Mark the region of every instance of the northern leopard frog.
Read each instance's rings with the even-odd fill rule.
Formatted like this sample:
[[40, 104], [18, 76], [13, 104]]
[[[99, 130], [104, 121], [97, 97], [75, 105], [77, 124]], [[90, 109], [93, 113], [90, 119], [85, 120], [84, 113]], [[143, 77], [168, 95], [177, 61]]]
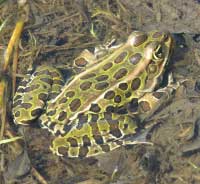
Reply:
[[[39, 116], [39, 121], [42, 127], [46, 128], [56, 136], [52, 143], [51, 150], [58, 155], [66, 154], [70, 157], [87, 157], [96, 155], [110, 151], [122, 145], [131, 144], [135, 144], [135, 140], [125, 139], [129, 136], [136, 135], [144, 119], [152, 114], [157, 108], [163, 100], [168, 98], [172, 88], [168, 87], [159, 89], [160, 82], [162, 81], [162, 77], [169, 59], [172, 47], [172, 38], [170, 33], [154, 31], [146, 33], [135, 31], [128, 37], [127, 41], [98, 59], [94, 59], [92, 55], [86, 53], [75, 61], [76, 65], [83, 67], [83, 71], [78, 74], [68, 83], [63, 86], [63, 80], [61, 75], [55, 67], [43, 66], [38, 67], [28, 80], [26, 77], [21, 83], [14, 98], [13, 107], [14, 122], [18, 124], [28, 124]], [[140, 123], [135, 120], [140, 118]]]

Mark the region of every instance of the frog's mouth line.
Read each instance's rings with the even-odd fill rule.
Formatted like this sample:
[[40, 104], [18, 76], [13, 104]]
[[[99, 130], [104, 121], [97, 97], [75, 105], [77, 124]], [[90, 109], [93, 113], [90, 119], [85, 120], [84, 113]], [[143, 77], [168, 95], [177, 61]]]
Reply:
[[[170, 72], [171, 64], [171, 57], [173, 53], [175, 45], [175, 41], [173, 37], [172, 36], [168, 36], [168, 37], [165, 43], [165, 50], [168, 50], [168, 54], [167, 52], [168, 57], [165, 57], [168, 59], [163, 63], [165, 63], [164, 66], [160, 66], [163, 67], [164, 67], [166, 68], [162, 70], [163, 72], [163, 73], [159, 75], [157, 79], [158, 81], [159, 87], [165, 87], [168, 85], [168, 77]], [[155, 88], [156, 90], [158, 87], [158, 86]]]
[[[157, 90], [159, 88], [163, 88], [167, 86], [169, 82], [169, 77], [168, 77], [171, 72], [171, 66], [172, 68], [171, 63], [171, 59], [170, 59], [171, 57], [169, 57], [168, 60], [166, 61], [165, 68], [163, 71], [163, 74], [159, 75], [158, 79], [157, 77], [158, 83], [157, 81], [158, 85], [159, 86], [156, 86], [155, 90]], [[169, 56], [171, 56], [172, 52], [173, 54], [173, 49], [170, 49], [170, 51]]]

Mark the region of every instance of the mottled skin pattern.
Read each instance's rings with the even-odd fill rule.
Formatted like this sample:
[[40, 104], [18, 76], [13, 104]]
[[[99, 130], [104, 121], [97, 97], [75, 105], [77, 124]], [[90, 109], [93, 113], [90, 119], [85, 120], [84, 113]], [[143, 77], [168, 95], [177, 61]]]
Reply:
[[[85, 157], [92, 156], [110, 151], [122, 145], [131, 144], [136, 144], [135, 140], [125, 140], [126, 137], [136, 134], [138, 129], [138, 123], [133, 116], [141, 117], [141, 120], [150, 115], [157, 109], [159, 102], [169, 97], [172, 91], [172, 87], [167, 87], [162, 90], [158, 89], [160, 83], [168, 60], [170, 55], [172, 44], [172, 39], [169, 33], [153, 31], [148, 33], [138, 32], [133, 32], [125, 43], [100, 59], [96, 60], [92, 64], [91, 60], [92, 56], [85, 54], [85, 58], [80, 58], [76, 60], [75, 64], [86, 68], [70, 82], [61, 89], [62, 82], [62, 78], [60, 74], [56, 69], [45, 66], [37, 68], [30, 80], [22, 80], [22, 85], [18, 89], [14, 98], [13, 111], [14, 121], [18, 124], [28, 124], [38, 116], [41, 126], [52, 132], [56, 137], [51, 146], [51, 150], [59, 155], [64, 154], [70, 157]], [[87, 58], [90, 62], [86, 62]]]

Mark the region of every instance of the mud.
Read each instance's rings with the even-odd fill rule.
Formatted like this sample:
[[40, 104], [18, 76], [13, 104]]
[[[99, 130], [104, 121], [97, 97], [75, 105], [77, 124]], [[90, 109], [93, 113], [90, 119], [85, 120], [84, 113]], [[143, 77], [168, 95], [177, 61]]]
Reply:
[[[43, 64], [53, 65], [62, 68], [69, 68], [72, 64], [73, 59], [77, 57], [84, 48], [93, 51], [95, 46], [104, 43], [113, 36], [125, 41], [131, 30], [137, 30], [148, 31], [154, 29], [168, 30], [175, 36], [176, 44], [170, 64], [169, 69], [172, 73], [176, 82], [181, 81], [181, 85], [176, 92], [171, 102], [157, 112], [149, 121], [155, 121], [160, 122], [154, 128], [148, 137], [148, 141], [152, 142], [154, 146], [144, 145], [128, 146], [98, 157], [86, 159], [71, 159], [63, 157], [58, 157], [52, 154], [49, 149], [50, 141], [54, 138], [47, 130], [42, 130], [36, 127], [27, 128], [25, 135], [28, 148], [28, 154], [33, 167], [43, 176], [47, 183], [52, 184], [102, 184], [106, 183], [121, 184], [196, 184], [200, 183], [200, 136], [198, 132], [200, 113], [200, 87], [199, 83], [200, 67], [200, 2], [197, 0], [176, 0], [172, 1], [168, 0], [153, 1], [147, 0], [107, 0], [103, 1], [97, 0], [61, 0], [57, 1], [51, 0], [45, 0], [41, 1], [36, 0], [29, 1], [30, 7], [30, 12], [29, 19], [24, 29], [20, 46], [20, 51], [18, 69], [18, 73], [25, 74], [29, 65], [37, 66]], [[7, 44], [17, 19], [17, 7], [14, 0], [8, 0], [0, 5], [0, 20], [4, 20], [6, 17], [10, 16], [7, 26], [0, 35], [1, 45], [6, 46]], [[30, 174], [19, 179], [16, 183], [38, 183], [38, 180]], [[7, 161], [13, 159], [12, 152], [4, 146], [3, 151]], [[94, 33], [92, 33], [92, 26], [94, 26]]]

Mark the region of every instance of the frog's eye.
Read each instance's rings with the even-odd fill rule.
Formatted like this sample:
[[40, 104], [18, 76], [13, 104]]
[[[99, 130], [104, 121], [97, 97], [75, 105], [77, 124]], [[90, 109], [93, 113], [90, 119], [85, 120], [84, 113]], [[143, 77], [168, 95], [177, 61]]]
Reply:
[[163, 53], [164, 55], [163, 51], [163, 47], [160, 45], [159, 44], [155, 50], [154, 56], [155, 60], [159, 60], [163, 58]]

